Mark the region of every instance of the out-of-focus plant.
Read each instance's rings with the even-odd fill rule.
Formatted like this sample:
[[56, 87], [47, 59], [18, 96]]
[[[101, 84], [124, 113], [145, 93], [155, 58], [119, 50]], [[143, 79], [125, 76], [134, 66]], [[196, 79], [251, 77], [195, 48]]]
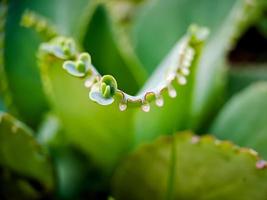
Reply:
[[[0, 148], [0, 199], [31, 199], [50, 198], [71, 199], [75, 198], [106, 199], [110, 193], [117, 199], [232, 199], [237, 200], [266, 199], [267, 183], [267, 153], [266, 149], [267, 141], [267, 86], [265, 72], [265, 67], [249, 69], [233, 70], [229, 66], [227, 56], [247, 29], [252, 26], [258, 26], [261, 31], [266, 7], [264, 0], [190, 0], [186, 1], [180, 0], [88, 0], [28, 1], [4, 0], [0, 1], [0, 49]], [[258, 79], [263, 81], [238, 92]], [[198, 136], [206, 132], [213, 134], [219, 139], [210, 136]]]

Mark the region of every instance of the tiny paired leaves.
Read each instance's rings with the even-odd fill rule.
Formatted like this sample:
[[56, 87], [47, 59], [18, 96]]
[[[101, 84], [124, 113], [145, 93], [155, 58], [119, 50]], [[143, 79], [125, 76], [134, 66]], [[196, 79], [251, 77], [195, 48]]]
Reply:
[[89, 54], [87, 53], [83, 53], [82, 55], [81, 53], [77, 61], [68, 61], [64, 62], [63, 67], [68, 73], [76, 77], [82, 77], [86, 76], [91, 66], [91, 58]]
[[117, 83], [114, 77], [110, 75], [106, 75], [101, 78], [100, 82], [93, 85], [91, 90], [89, 94], [90, 99], [100, 104], [101, 105], [109, 105], [114, 102], [114, 96], [117, 91]]

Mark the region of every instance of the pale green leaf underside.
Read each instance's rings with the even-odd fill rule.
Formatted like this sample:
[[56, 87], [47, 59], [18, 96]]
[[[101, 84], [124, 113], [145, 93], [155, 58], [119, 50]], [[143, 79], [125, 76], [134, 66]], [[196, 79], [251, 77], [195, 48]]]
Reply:
[[149, 199], [158, 200], [172, 199], [201, 200], [217, 200], [221, 199], [236, 200], [265, 200], [267, 193], [267, 177], [266, 164], [258, 158], [253, 150], [240, 148], [235, 146], [229, 142], [216, 140], [210, 136], [204, 136], [200, 138], [191, 134], [183, 133], [174, 136], [162, 137], [153, 143], [142, 146], [134, 153], [125, 159], [116, 171], [113, 182], [113, 189], [114, 197], [118, 200], [122, 199], [135, 200]]
[[222, 110], [211, 128], [211, 133], [215, 134], [218, 138], [223, 139], [228, 139], [234, 142], [239, 145], [250, 147], [255, 149], [267, 160], [267, 151], [266, 147], [267, 143], [267, 82], [263, 82], [261, 83], [256, 83], [234, 96], [232, 98], [225, 106]]
[[31, 131], [26, 127], [18, 121], [9, 115], [5, 113], [0, 113], [0, 164], [2, 167], [6, 167], [23, 177], [27, 177], [38, 181], [44, 186], [48, 189], [52, 189], [53, 185], [53, 173], [50, 161], [47, 155], [42, 148], [37, 142], [34, 138]]

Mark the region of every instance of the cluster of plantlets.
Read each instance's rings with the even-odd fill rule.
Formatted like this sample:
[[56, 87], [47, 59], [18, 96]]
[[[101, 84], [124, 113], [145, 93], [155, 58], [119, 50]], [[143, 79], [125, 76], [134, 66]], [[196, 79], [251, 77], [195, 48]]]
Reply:
[[136, 0], [120, 0], [34, 1], [22, 2], [2, 0], [0, 6], [1, 55], [0, 60], [0, 199], [134, 199], [204, 199], [265, 200], [267, 195], [267, 150], [267, 90], [266, 75], [258, 76], [258, 68], [253, 69], [253, 73], [246, 74], [243, 68], [233, 73], [226, 57], [249, 27], [256, 26], [265, 34], [264, 24], [266, 8], [264, 0], [205, 0], [201, 1], [161, 0], [142, 1]]

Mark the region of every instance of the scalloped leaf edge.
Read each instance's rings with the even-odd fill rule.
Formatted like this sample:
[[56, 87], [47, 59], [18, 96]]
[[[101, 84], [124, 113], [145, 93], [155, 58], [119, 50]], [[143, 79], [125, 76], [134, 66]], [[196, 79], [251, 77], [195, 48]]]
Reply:
[[[196, 56], [195, 45], [199, 43], [203, 43], [206, 39], [209, 31], [205, 28], [194, 25], [190, 27], [188, 32], [181, 40], [176, 48], [175, 47], [172, 53], [171, 58], [168, 58], [168, 68], [164, 69], [166, 74], [164, 80], [159, 80], [159, 83], [153, 86], [153, 88], [143, 90], [138, 95], [134, 96], [128, 94], [119, 89], [117, 89], [113, 97], [103, 100], [104, 98], [98, 95], [91, 95], [91, 90], [94, 89], [93, 91], [100, 90], [99, 85], [102, 77], [93, 65], [90, 62], [90, 67], [86, 67], [86, 72], [77, 76], [76, 73], [69, 73], [69, 74], [79, 78], [84, 77], [85, 81], [84, 84], [89, 90], [89, 94], [90, 99], [102, 105], [109, 105], [115, 101], [119, 102], [119, 109], [124, 112], [129, 106], [134, 107], [141, 106], [141, 109], [145, 112], [149, 112], [150, 108], [149, 102], [150, 104], [154, 99], [157, 106], [162, 107], [164, 103], [162, 96], [163, 92], [168, 91], [170, 97], [175, 98], [177, 95], [176, 91], [172, 85], [176, 82], [181, 85], [185, 85], [187, 81], [186, 76], [188, 76], [190, 72], [190, 68]], [[40, 51], [46, 54], [52, 55], [54, 57], [63, 61], [63, 69], [66, 69], [66, 65], [71, 62], [72, 63], [78, 62], [81, 56], [88, 53], [80, 53], [76, 50], [71, 58], [65, 59], [69, 57], [67, 55], [59, 56], [55, 49], [63, 48], [61, 43], [59, 43], [57, 38], [53, 38], [49, 43], [43, 43], [40, 47]], [[64, 37], [59, 37], [63, 40], [64, 40]], [[88, 62], [83, 64], [87, 66]], [[71, 39], [65, 38], [66, 41]], [[64, 50], [60, 51], [64, 53]]]
[[[250, 148], [242, 147], [236, 145], [232, 142], [227, 140], [218, 140], [212, 135], [207, 134], [202, 136], [196, 135], [189, 131], [175, 133], [174, 135], [162, 136], [150, 143], [143, 144], [128, 156], [124, 160], [121, 164], [117, 169], [113, 177], [112, 182], [113, 188], [112, 188], [114, 196], [120, 198], [120, 192], [116, 189], [120, 190], [117, 180], [122, 181], [130, 177], [125, 177], [128, 174], [126, 170], [123, 174], [120, 174], [120, 172], [126, 165], [126, 169], [134, 162], [139, 160], [143, 153], [150, 154], [155, 150], [164, 145], [169, 145], [167, 154], [169, 165], [167, 169], [170, 170], [174, 169], [173, 162], [177, 159], [172, 157], [175, 156], [176, 147], [172, 148], [177, 142], [186, 144], [191, 145], [197, 145], [201, 148], [204, 144], [208, 145], [212, 145], [216, 149], [223, 151], [228, 151], [232, 153], [237, 156], [243, 157], [248, 159], [251, 161], [249, 165], [255, 162], [255, 164], [251, 169], [255, 168], [256, 172], [259, 171], [259, 176], [262, 172], [263, 169], [266, 173], [267, 167], [267, 161], [262, 159], [255, 150]], [[166, 192], [168, 198], [174, 194], [168, 194], [168, 192], [173, 192], [171, 187], [174, 187], [173, 182], [173, 172], [169, 171], [171, 172], [165, 174], [169, 177], [167, 179]], [[130, 191], [128, 187], [122, 194], [127, 195], [126, 191]], [[133, 172], [136, 168], [132, 168]], [[121, 175], [125, 178], [121, 179]], [[137, 177], [136, 181], [137, 180], [141, 181]]]
[[58, 35], [58, 32], [55, 26], [51, 23], [44, 17], [34, 12], [35, 11], [26, 10], [23, 14], [21, 20], [20, 25], [26, 28], [29, 28], [34, 30], [38, 33], [46, 40], [48, 40]]

